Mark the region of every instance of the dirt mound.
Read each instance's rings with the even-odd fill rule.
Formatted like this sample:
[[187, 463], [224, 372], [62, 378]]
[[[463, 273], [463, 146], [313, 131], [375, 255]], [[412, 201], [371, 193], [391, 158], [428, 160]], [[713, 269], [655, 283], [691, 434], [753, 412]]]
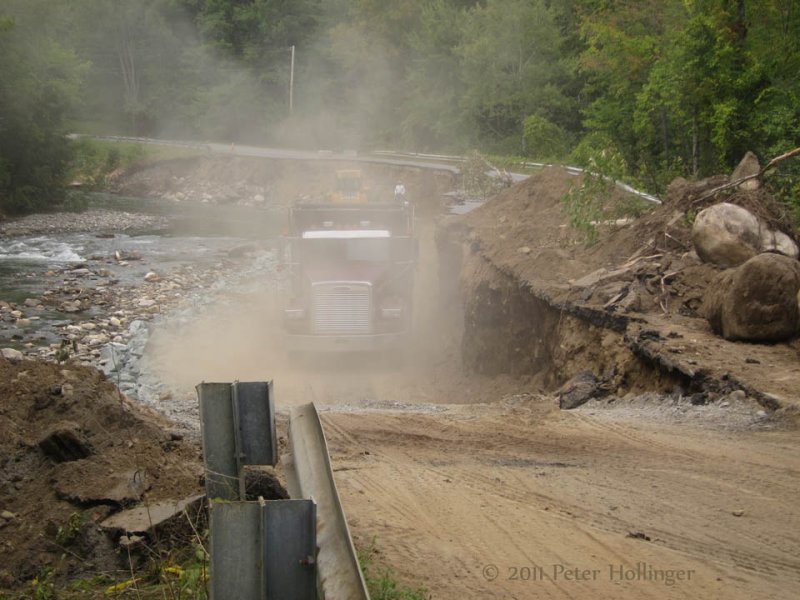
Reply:
[[[517, 185], [506, 190], [490, 202], [465, 217], [463, 223], [469, 229], [472, 246], [499, 268], [526, 281], [550, 288], [550, 294], [565, 293], [563, 299], [615, 310], [622, 301], [625, 312], [672, 314], [697, 317], [703, 294], [720, 269], [713, 265], [702, 263], [692, 249], [691, 234], [692, 216], [716, 201], [712, 198], [703, 198], [711, 190], [728, 182], [728, 176], [713, 177], [696, 183], [678, 179], [670, 187], [666, 201], [631, 222], [599, 224], [600, 236], [597, 243], [588, 246], [571, 226], [563, 208], [562, 198], [572, 187], [581, 185], [581, 179], [560, 168], [549, 168]], [[783, 207], [763, 189], [731, 191], [725, 200], [748, 209], [773, 227], [793, 235], [791, 224]], [[625, 197], [618, 190], [612, 203]]]
[[586, 269], [576, 251], [578, 237], [570, 227], [563, 211], [561, 199], [578, 180], [562, 169], [548, 168], [524, 181], [503, 191], [490, 201], [465, 216], [462, 223], [471, 231], [470, 239], [474, 250], [478, 250], [500, 268], [516, 274], [525, 279], [558, 282], [576, 276]]
[[125, 570], [128, 558], [101, 529], [98, 523], [125, 507], [181, 499], [200, 493], [201, 462], [198, 445], [169, 432], [169, 426], [158, 417], [132, 405], [99, 371], [76, 364], [61, 365], [32, 361], [10, 362], [0, 357], [0, 527], [3, 536], [0, 545], [0, 588], [13, 588], [36, 577], [73, 577], [81, 574]]
[[[720, 341], [700, 313], [706, 291], [721, 269], [701, 262], [691, 246], [692, 216], [704, 207], [722, 199], [756, 210], [756, 214], [776, 228], [793, 233], [778, 203], [763, 190], [736, 190], [708, 198], [710, 191], [729, 181], [725, 176], [696, 182], [676, 181], [670, 188], [667, 200], [636, 219], [598, 224], [598, 242], [588, 245], [570, 225], [561, 200], [571, 187], [579, 185], [581, 179], [560, 168], [549, 168], [500, 193], [492, 201], [447, 226], [451, 239], [467, 241], [462, 283], [469, 301], [466, 308], [464, 351], [470, 365], [477, 369], [490, 364], [489, 371], [535, 374], [542, 369], [553, 369], [547, 388], [557, 386], [578, 372], [554, 365], [559, 348], [571, 346], [571, 339], [548, 340], [562, 330], [566, 314], [619, 333], [619, 344], [627, 346], [633, 354], [666, 371], [675, 372], [688, 388], [724, 382], [724, 388], [744, 389], [770, 408], [794, 402], [793, 386], [800, 385], [800, 372], [796, 367], [799, 341], [769, 346]], [[548, 318], [533, 319], [513, 307], [530, 303], [519, 295], [532, 295], [543, 304], [538, 311]], [[602, 364], [602, 369], [617, 368], [616, 382], [624, 382], [621, 392], [633, 385], [621, 370], [629, 366]], [[503, 369], [495, 358], [512, 352], [502, 360]], [[585, 369], [593, 364], [573, 365]]]

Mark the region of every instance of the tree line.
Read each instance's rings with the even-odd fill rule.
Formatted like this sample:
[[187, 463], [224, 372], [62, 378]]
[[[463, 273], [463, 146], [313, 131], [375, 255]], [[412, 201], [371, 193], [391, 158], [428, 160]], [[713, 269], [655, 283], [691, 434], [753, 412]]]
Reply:
[[[800, 0], [188, 0], [0, 0], [0, 210], [11, 212], [49, 205], [57, 195], [71, 161], [66, 131], [154, 136], [337, 149], [387, 148], [462, 153], [474, 149], [493, 154], [595, 165], [659, 193], [674, 176], [699, 177], [731, 170], [748, 149], [765, 160], [800, 144]], [[786, 165], [773, 183], [789, 198], [799, 192], [797, 166]]]

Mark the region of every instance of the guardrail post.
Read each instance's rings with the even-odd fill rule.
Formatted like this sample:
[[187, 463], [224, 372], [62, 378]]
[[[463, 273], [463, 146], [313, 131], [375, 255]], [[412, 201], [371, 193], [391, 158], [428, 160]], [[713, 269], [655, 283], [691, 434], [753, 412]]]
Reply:
[[234, 432], [234, 422], [231, 383], [201, 383], [197, 388], [200, 411], [201, 437], [204, 457], [206, 494], [209, 499], [240, 500], [239, 469], [236, 458], [236, 444]]
[[311, 500], [276, 500], [255, 502], [211, 502], [211, 529], [210, 552], [211, 556], [211, 600], [316, 600], [316, 504]]
[[240, 468], [245, 465], [267, 465], [274, 466], [278, 463], [272, 382], [234, 382], [232, 391], [233, 413], [235, 428], [235, 437], [238, 463]]
[[274, 404], [271, 381], [262, 382], [202, 383], [197, 387], [200, 409], [201, 434], [206, 474], [206, 497], [233, 501], [245, 499], [245, 480], [243, 470], [244, 465], [275, 465], [277, 461], [277, 446], [274, 413]]

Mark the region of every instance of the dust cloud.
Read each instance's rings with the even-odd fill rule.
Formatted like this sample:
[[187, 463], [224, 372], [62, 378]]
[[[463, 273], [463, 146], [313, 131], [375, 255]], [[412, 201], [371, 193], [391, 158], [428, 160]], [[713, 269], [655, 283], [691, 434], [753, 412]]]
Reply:
[[280, 316], [279, 292], [272, 290], [233, 297], [212, 306], [189, 322], [162, 325], [151, 334], [145, 358], [152, 373], [171, 389], [183, 396], [194, 394], [194, 386], [201, 382], [258, 381], [273, 380], [278, 404], [285, 406], [311, 402], [351, 406], [389, 402], [405, 404], [438, 401], [430, 388], [436, 373], [452, 356], [435, 351], [441, 347], [442, 339], [429, 329], [417, 332], [404, 352], [380, 353], [289, 354], [284, 347]]
[[[476, 397], [461, 382], [459, 301], [451, 295], [445, 300], [441, 294], [441, 275], [434, 236], [436, 215], [443, 183], [430, 173], [416, 173], [396, 167], [373, 167], [365, 169], [366, 184], [376, 193], [390, 190], [397, 178], [406, 181], [412, 201], [417, 205], [416, 228], [419, 250], [414, 292], [414, 329], [407, 345], [400, 351], [380, 353], [339, 353], [290, 355], [284, 347], [282, 323], [282, 272], [278, 271], [265, 272], [263, 281], [248, 281], [241, 288], [234, 286], [216, 294], [213, 302], [195, 311], [189, 319], [166, 319], [151, 332], [144, 358], [148, 370], [179, 397], [194, 396], [194, 386], [204, 381], [254, 381], [273, 380], [279, 406], [314, 401], [318, 403], [359, 406], [384, 403], [407, 404], [449, 401], [461, 403], [475, 401]], [[334, 165], [307, 171], [300, 165], [288, 166], [273, 176], [281, 179], [285, 194], [296, 197], [325, 187], [324, 181], [334, 181]], [[275, 247], [278, 241], [262, 239], [249, 243], [255, 247]], [[227, 232], [236, 227], [236, 218], [230, 217], [223, 222]], [[232, 215], [239, 210], [235, 207], [229, 207]]]

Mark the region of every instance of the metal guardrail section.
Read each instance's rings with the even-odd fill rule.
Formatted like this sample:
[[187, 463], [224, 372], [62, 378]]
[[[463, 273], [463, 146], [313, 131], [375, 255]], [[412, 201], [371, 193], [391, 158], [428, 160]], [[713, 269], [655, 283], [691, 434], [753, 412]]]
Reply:
[[258, 502], [212, 502], [210, 508], [211, 599], [217, 600], [316, 600], [316, 579], [314, 575], [316, 547], [315, 528], [315, 506], [312, 500], [271, 500]]
[[[413, 157], [413, 158], [448, 162], [458, 164], [463, 163], [466, 159], [460, 156], [428, 154], [405, 152], [401, 152], [386, 150], [373, 151], [372, 154], [388, 157]], [[658, 204], [663, 203], [660, 199], [653, 195], [641, 191], [634, 188], [628, 184], [618, 180], [613, 180], [615, 185], [622, 190], [638, 197], [646, 201]], [[524, 168], [541, 169], [555, 166], [564, 168], [569, 173], [573, 175], [580, 175], [587, 171], [580, 167], [548, 163], [528, 162], [524, 162], [519, 164]], [[515, 181], [527, 178], [525, 175], [512, 173]], [[609, 179], [607, 176], [601, 175], [604, 179]], [[496, 172], [496, 176], [500, 176], [500, 172]]]
[[[316, 152], [228, 145], [212, 143], [160, 140], [156, 139], [116, 136], [87, 136], [83, 134], [69, 134], [78, 137], [90, 137], [107, 140], [194, 147], [201, 148], [210, 152], [283, 159], [324, 160], [342, 160], [390, 164], [397, 164], [401, 161], [406, 166], [444, 170], [456, 173], [460, 170], [456, 165], [463, 163], [466, 159], [460, 156], [381, 150], [375, 150], [366, 155], [359, 155], [354, 152], [332, 152], [320, 151]], [[613, 180], [617, 187], [646, 201], [658, 204], [663, 202], [656, 196], [640, 191], [621, 181]], [[584, 169], [578, 167], [545, 163], [525, 162], [520, 165], [527, 168], [541, 169], [550, 166], [561, 166], [574, 175], [583, 173]], [[515, 181], [525, 179], [525, 175], [511, 173]]]
[[274, 465], [278, 463], [277, 446], [274, 425], [274, 405], [272, 381], [264, 382], [202, 383], [197, 386], [200, 414], [201, 435], [206, 473], [206, 490], [208, 499], [245, 500], [243, 469], [244, 465]]
[[235, 383], [202, 383], [197, 386], [200, 414], [206, 489], [210, 513], [210, 542], [211, 600], [313, 600], [317, 599], [316, 540], [316, 506], [312, 499], [246, 501], [246, 466], [276, 465], [277, 451], [272, 381]]
[[290, 454], [283, 457], [282, 462], [286, 473], [289, 492], [293, 499], [313, 499], [317, 505], [317, 541], [319, 549], [317, 560], [318, 587], [322, 597], [326, 600], [369, 600], [369, 596], [336, 487], [330, 462], [326, 440], [315, 405], [311, 403], [291, 409], [289, 425], [289, 438]]

